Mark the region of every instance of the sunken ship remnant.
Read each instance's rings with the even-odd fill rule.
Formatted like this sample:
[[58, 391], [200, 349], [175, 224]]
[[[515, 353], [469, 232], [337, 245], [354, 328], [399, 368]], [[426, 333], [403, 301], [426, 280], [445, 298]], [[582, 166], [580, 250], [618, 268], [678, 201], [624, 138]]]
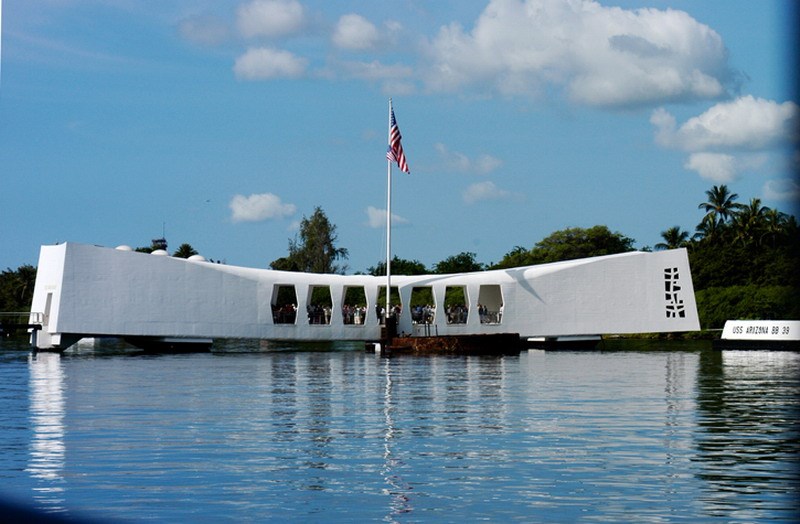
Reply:
[[[309, 274], [240, 267], [206, 262], [202, 257], [180, 259], [164, 255], [136, 253], [123, 246], [116, 249], [73, 243], [41, 247], [30, 321], [39, 320], [42, 329], [32, 332], [32, 344], [38, 349], [63, 350], [84, 337], [120, 337], [137, 342], [202, 345], [218, 338], [241, 338], [306, 341], [337, 340], [374, 341], [381, 340], [381, 294], [385, 294], [385, 278], [366, 275]], [[394, 276], [391, 283], [399, 295], [397, 333], [408, 337], [516, 334], [523, 339], [536, 337], [547, 339], [600, 334], [691, 331], [700, 329], [686, 250], [680, 249], [650, 253], [636, 252], [509, 269], [446, 275]], [[423, 312], [410, 308], [412, 294], [423, 290], [434, 300]], [[445, 303], [445, 296], [455, 290], [464, 300], [457, 306]]]

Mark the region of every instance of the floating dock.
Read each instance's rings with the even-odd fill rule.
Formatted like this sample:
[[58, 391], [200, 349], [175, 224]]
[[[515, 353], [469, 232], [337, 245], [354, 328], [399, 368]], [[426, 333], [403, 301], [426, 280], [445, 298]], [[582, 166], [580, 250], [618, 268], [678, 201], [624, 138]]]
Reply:
[[410, 337], [394, 337], [388, 345], [380, 344], [378, 348], [382, 355], [389, 356], [406, 354], [421, 355], [511, 355], [520, 353], [523, 347], [519, 334], [513, 333], [501, 333], [497, 334], [434, 336]]

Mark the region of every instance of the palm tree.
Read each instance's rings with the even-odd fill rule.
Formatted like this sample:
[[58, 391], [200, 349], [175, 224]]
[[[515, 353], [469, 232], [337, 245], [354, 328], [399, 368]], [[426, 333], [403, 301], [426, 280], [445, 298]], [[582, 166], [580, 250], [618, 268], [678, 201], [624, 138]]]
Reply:
[[198, 254], [198, 253], [189, 243], [185, 243], [180, 245], [178, 249], [173, 255], [174, 257], [179, 258], [183, 258], [187, 259], [192, 256]]
[[711, 242], [715, 241], [720, 235], [721, 231], [721, 227], [712, 214], [707, 214], [695, 228], [695, 233], [692, 238], [694, 240], [705, 240]]
[[761, 200], [758, 198], [752, 198], [749, 204], [745, 206], [740, 206], [739, 210], [733, 215], [733, 223], [735, 238], [744, 244], [748, 244], [752, 242], [760, 242], [762, 233], [766, 229], [767, 223], [767, 215], [769, 208], [761, 205]]
[[710, 217], [719, 225], [725, 224], [742, 205], [735, 202], [739, 195], [735, 193], [731, 193], [725, 184], [719, 186], [715, 186], [705, 192], [708, 198], [707, 202], [699, 204], [698, 208], [706, 211], [706, 217]]
[[775, 247], [777, 241], [784, 233], [789, 220], [789, 215], [781, 212], [776, 209], [769, 208], [764, 215], [764, 231], [761, 238], [762, 242], [766, 238], [770, 238], [772, 247]]
[[689, 235], [688, 231], [682, 231], [679, 226], [675, 226], [661, 232], [661, 235], [665, 242], [659, 243], [654, 246], [656, 250], [675, 249], [687, 246]]

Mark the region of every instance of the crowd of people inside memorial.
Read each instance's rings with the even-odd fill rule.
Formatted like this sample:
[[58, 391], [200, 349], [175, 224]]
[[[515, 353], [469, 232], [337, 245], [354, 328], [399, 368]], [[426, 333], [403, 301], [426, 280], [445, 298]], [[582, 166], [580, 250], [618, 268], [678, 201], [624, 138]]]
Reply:
[[308, 320], [309, 324], [330, 324], [331, 314], [331, 307], [326, 305], [310, 304], [306, 306]]
[[297, 308], [295, 304], [286, 304], [280, 307], [274, 304], [273, 303], [272, 308], [273, 324], [295, 324]]
[[418, 324], [433, 324], [435, 316], [435, 306], [428, 304], [425, 305], [418, 305], [412, 308], [411, 315], [412, 321]]
[[[331, 324], [332, 309], [329, 305], [310, 304], [306, 307], [308, 324]], [[273, 324], [294, 324], [297, 317], [297, 306], [293, 304], [286, 304], [282, 306], [272, 305]], [[352, 306], [345, 304], [342, 308], [343, 323], [347, 325], [362, 325], [366, 322], [367, 307], [356, 305]], [[433, 324], [435, 320], [435, 306], [427, 304], [414, 306], [411, 310], [412, 322], [416, 324]], [[469, 309], [465, 304], [446, 305], [445, 312], [447, 324], [467, 324]], [[501, 303], [498, 311], [490, 311], [486, 305], [478, 304], [478, 312], [481, 324], [490, 324], [502, 322], [503, 306]], [[380, 305], [376, 305], [375, 310], [378, 323], [383, 324], [386, 317], [386, 309]], [[390, 309], [395, 318], [399, 319], [402, 313], [402, 307], [398, 304]]]
[[342, 308], [342, 312], [344, 324], [351, 325], [362, 325], [366, 318], [367, 310], [365, 306], [361, 306], [357, 305], [353, 306], [346, 304]]

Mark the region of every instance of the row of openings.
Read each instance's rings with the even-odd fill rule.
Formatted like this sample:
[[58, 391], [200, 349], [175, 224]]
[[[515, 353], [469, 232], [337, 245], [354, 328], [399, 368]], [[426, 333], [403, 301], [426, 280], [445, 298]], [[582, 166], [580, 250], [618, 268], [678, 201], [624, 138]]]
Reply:
[[[379, 286], [377, 301], [370, 310], [364, 286], [345, 286], [339, 312], [335, 311], [330, 288], [326, 286], [310, 286], [306, 309], [303, 313], [297, 309], [298, 300], [294, 285], [274, 285], [272, 301], [272, 315], [274, 324], [295, 324], [304, 318], [312, 325], [327, 325], [339, 315], [343, 324], [364, 325], [369, 322], [382, 323], [386, 316], [386, 286]], [[410, 314], [413, 324], [435, 324], [437, 311], [432, 287], [413, 287], [410, 297], [410, 303], [406, 309], [401, 302], [398, 287], [392, 286], [390, 298], [394, 314], [399, 316]], [[502, 321], [503, 303], [499, 285], [482, 285], [479, 289], [478, 303], [474, 314], [478, 313], [481, 324], [498, 324]], [[443, 314], [445, 324], [467, 324], [470, 305], [465, 286], [447, 286], [445, 290]]]

